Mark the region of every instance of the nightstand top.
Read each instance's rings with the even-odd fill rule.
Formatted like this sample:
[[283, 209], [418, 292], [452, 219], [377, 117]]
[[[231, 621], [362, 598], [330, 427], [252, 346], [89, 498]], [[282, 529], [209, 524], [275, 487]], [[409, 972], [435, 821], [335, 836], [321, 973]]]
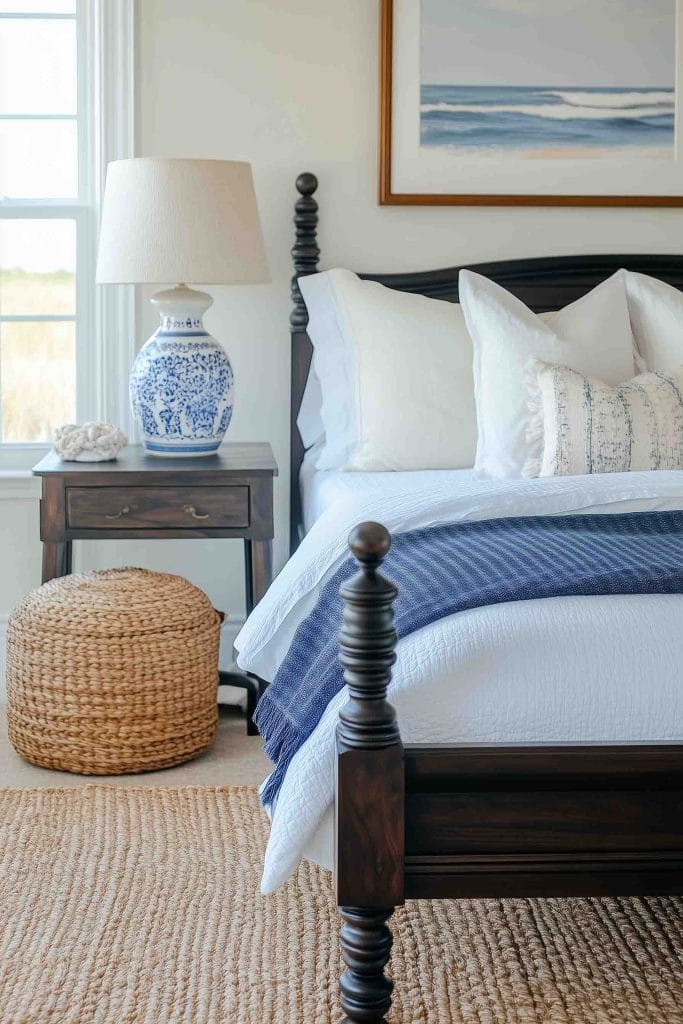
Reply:
[[128, 445], [115, 460], [107, 462], [90, 462], [62, 461], [54, 451], [49, 452], [31, 471], [37, 476], [60, 475], [139, 473], [192, 474], [211, 475], [220, 473], [253, 474], [277, 476], [278, 470], [270, 444], [263, 442], [236, 442], [223, 444], [216, 455], [178, 458], [157, 457], [146, 454], [140, 445]]

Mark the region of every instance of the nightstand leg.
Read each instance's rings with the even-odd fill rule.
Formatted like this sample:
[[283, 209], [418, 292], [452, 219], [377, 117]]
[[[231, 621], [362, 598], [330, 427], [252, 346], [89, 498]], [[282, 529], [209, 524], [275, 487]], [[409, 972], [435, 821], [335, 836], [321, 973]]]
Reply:
[[252, 542], [249, 540], [244, 540], [245, 571], [245, 597], [246, 615], [249, 616], [254, 607], [253, 584], [252, 559]]
[[248, 616], [258, 601], [262, 598], [272, 581], [272, 546], [271, 541], [257, 541], [245, 540], [245, 573], [246, 595], [246, 610]]
[[54, 542], [49, 542], [43, 542], [42, 575], [42, 583], [70, 574], [72, 570], [72, 541]]

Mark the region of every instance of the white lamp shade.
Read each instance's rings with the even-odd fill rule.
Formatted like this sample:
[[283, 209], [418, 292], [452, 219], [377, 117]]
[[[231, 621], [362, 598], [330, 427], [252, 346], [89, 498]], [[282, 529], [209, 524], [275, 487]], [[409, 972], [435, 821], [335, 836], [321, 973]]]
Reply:
[[102, 218], [96, 278], [99, 283], [202, 284], [254, 284], [268, 281], [269, 277], [250, 163], [216, 160], [137, 158], [112, 162], [108, 166]]

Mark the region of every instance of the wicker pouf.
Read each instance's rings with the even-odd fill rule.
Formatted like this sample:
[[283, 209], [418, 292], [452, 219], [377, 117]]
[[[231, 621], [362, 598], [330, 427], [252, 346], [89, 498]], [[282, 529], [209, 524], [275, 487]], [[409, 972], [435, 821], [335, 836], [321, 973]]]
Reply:
[[96, 775], [138, 772], [172, 766], [196, 756], [211, 744], [217, 727], [217, 683], [220, 618], [203, 592], [179, 576], [128, 568], [66, 576], [49, 582], [27, 596], [12, 613], [8, 626], [7, 656], [8, 736], [17, 753], [30, 762], [49, 768]]

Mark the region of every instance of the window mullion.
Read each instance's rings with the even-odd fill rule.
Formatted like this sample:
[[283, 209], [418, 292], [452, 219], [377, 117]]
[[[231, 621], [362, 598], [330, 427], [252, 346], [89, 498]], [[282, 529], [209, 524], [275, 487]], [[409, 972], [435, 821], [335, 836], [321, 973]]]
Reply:
[[0, 200], [0, 219], [70, 219], [75, 217], [78, 212], [84, 208], [85, 204], [76, 201], [48, 200]]
[[0, 12], [0, 20], [74, 20], [78, 14], [71, 12]]
[[77, 318], [75, 314], [0, 314], [0, 322], [15, 323], [46, 322], [76, 322]]

